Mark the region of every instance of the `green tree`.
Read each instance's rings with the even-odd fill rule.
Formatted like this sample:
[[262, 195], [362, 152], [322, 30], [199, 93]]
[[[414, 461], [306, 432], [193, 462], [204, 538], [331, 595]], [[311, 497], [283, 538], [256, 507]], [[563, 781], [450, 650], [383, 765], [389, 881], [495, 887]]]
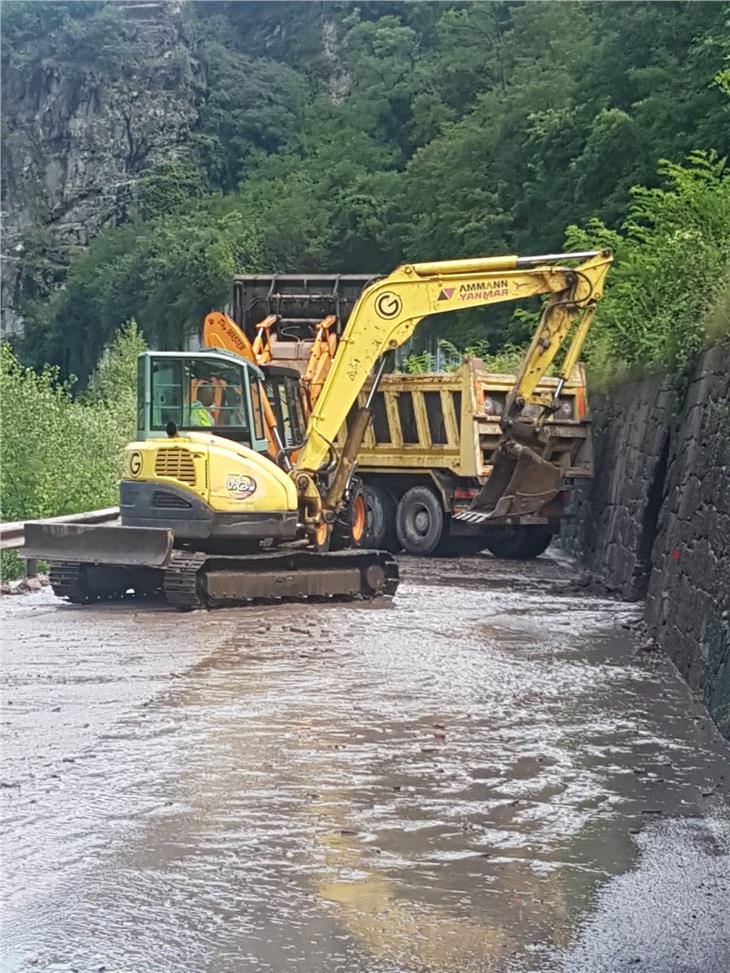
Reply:
[[124, 325], [116, 336], [110, 347], [105, 349], [91, 377], [88, 388], [82, 400], [86, 404], [105, 404], [123, 414], [123, 424], [131, 433], [136, 423], [137, 381], [137, 367], [139, 355], [146, 350], [147, 345], [135, 321], [131, 320]]
[[39, 366], [48, 361], [59, 364], [63, 378], [75, 374], [85, 383], [100, 354], [126, 320], [135, 319], [149, 344], [165, 349], [181, 348], [187, 336], [199, 333], [206, 312], [226, 302], [233, 274], [259, 268], [259, 235], [257, 227], [234, 198], [211, 198], [190, 208], [146, 222], [137, 221], [102, 233], [72, 267], [64, 291], [57, 291], [51, 301], [37, 301], [28, 306], [22, 352], [25, 359]]
[[215, 150], [210, 156], [214, 164], [213, 176], [217, 177], [220, 188], [227, 192], [234, 189], [244, 174], [248, 158], [257, 150], [269, 153], [276, 152], [293, 135], [301, 121], [306, 89], [302, 76], [284, 65], [260, 58], [256, 59], [228, 49], [221, 43], [209, 42], [201, 45], [200, 54], [207, 68], [208, 91], [203, 112], [203, 131], [213, 138]]

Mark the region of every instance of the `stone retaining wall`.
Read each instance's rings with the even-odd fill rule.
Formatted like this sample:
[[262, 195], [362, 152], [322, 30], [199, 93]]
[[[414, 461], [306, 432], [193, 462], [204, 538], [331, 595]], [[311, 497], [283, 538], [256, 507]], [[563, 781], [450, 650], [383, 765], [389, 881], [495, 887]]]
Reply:
[[596, 467], [593, 482], [575, 493], [571, 520], [565, 524], [561, 537], [564, 548], [578, 557], [604, 585], [628, 599], [645, 599], [645, 620], [649, 631], [705, 703], [723, 733], [730, 738], [730, 344], [724, 343], [702, 354], [688, 383], [679, 389], [667, 376], [655, 375], [626, 385], [592, 401], [593, 432]]

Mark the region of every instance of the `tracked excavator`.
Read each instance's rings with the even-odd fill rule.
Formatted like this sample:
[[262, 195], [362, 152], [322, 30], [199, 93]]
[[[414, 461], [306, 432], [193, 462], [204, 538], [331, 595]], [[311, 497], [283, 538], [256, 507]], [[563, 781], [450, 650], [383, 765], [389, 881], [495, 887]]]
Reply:
[[[318, 598], [371, 598], [394, 595], [398, 582], [397, 564], [390, 553], [357, 549], [329, 550], [334, 528], [352, 502], [358, 451], [371, 417], [371, 405], [390, 352], [404, 343], [424, 318], [465, 308], [546, 295], [540, 321], [501, 417], [503, 435], [490, 477], [462, 518], [499, 522], [544, 503], [561, 488], [559, 471], [542, 457], [546, 435], [545, 422], [557, 406], [560, 391], [579, 356], [613, 259], [607, 250], [528, 257], [508, 256], [403, 265], [365, 288], [353, 308], [295, 457], [280, 442], [273, 458], [266, 420], [264, 374], [255, 362], [227, 351], [146, 352], [140, 356], [138, 439], [125, 448], [120, 493], [121, 527], [27, 524], [24, 556], [49, 561], [55, 593], [77, 603], [136, 594], [163, 595], [170, 605], [183, 609], [241, 604], [256, 600]], [[571, 338], [551, 395], [536, 389], [566, 339]], [[373, 377], [367, 402], [350, 420], [345, 444], [338, 449], [334, 440], [372, 372]]]

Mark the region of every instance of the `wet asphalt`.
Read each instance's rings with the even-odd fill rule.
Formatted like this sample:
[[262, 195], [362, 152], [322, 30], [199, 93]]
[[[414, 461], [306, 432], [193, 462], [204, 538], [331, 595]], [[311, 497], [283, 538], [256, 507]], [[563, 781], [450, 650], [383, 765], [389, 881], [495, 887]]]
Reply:
[[239, 971], [585, 973], [728, 973], [730, 963], [730, 751], [667, 660], [642, 648], [637, 606], [598, 597], [578, 585], [570, 561], [551, 553], [526, 566], [482, 557], [457, 561], [402, 560], [402, 584], [393, 604], [286, 605], [183, 614], [135, 603], [79, 608], [61, 603], [49, 592], [3, 599], [2, 746], [0, 773], [2, 880], [2, 971], [78, 971], [82, 973], [235, 973]]

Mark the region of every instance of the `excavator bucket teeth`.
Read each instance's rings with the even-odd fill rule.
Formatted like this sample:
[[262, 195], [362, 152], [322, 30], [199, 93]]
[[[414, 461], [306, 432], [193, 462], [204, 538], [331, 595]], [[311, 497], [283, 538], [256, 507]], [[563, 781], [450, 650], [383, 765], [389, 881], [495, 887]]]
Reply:
[[492, 473], [487, 483], [473, 500], [469, 509], [454, 516], [458, 519], [474, 524], [479, 524], [503, 518], [534, 513], [540, 510], [556, 496], [561, 486], [561, 473], [555, 466], [543, 459], [532, 449], [525, 445], [513, 442], [499, 447], [495, 454]]
[[115, 566], [146, 567], [160, 568], [168, 564], [172, 555], [174, 535], [172, 530], [160, 528], [87, 525], [28, 523], [25, 527], [25, 543], [22, 557], [56, 562], [64, 561], [92, 564], [106, 564]]

